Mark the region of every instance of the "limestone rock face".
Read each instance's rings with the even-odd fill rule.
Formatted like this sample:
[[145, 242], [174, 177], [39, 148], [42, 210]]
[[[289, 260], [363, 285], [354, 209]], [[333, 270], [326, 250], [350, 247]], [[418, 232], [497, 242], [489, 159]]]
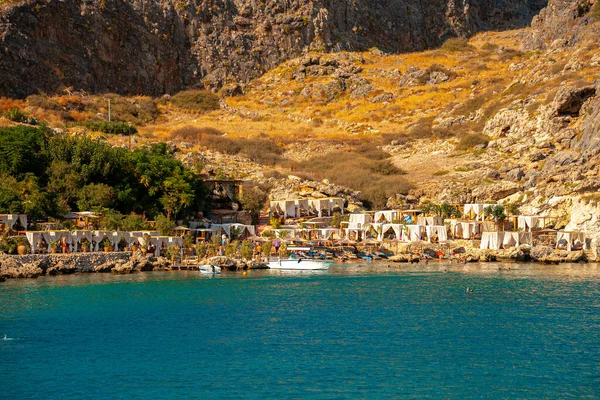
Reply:
[[585, 0], [550, 0], [547, 5], [537, 16], [533, 18], [531, 25], [532, 29], [525, 35], [522, 48], [525, 50], [532, 50], [548, 48], [563, 48], [571, 45], [587, 37], [600, 34], [597, 27], [588, 24], [589, 19], [593, 18], [589, 13], [591, 1]]
[[[423, 50], [441, 44], [447, 37], [471, 35], [480, 30], [499, 30], [526, 26], [545, 4], [543, 0], [494, 2], [489, 0], [472, 0], [468, 4], [451, 0], [430, 0], [423, 2], [408, 0], [323, 0], [311, 2], [296, 0], [235, 1], [190, 0], [120, 0], [88, 1], [22, 0], [17, 3], [0, 5], [0, 77], [0, 96], [20, 97], [40, 91], [50, 93], [68, 87], [90, 91], [156, 95], [175, 92], [187, 87], [218, 88], [230, 80], [247, 82], [284, 61], [299, 56], [307, 50], [330, 51], [350, 50], [359, 51], [377, 47], [388, 52]], [[235, 89], [227, 92], [233, 94], [240, 92]]]

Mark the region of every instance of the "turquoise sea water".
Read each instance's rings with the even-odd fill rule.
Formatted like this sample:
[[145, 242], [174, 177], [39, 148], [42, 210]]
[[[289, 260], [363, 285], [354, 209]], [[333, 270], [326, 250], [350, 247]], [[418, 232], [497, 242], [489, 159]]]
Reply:
[[463, 266], [434, 265], [396, 268], [337, 266], [323, 273], [293, 273], [262, 271], [205, 278], [195, 272], [147, 273], [128, 276], [93, 274], [13, 281], [0, 284], [0, 399], [135, 399], [222, 398], [226, 399], [465, 398], [600, 398], [600, 267], [592, 265], [566, 265], [556, 266], [487, 264]]

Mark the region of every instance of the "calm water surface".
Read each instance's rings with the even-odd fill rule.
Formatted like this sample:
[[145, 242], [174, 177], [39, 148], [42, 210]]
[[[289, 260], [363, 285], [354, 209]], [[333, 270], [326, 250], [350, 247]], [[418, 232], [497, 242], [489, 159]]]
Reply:
[[600, 398], [600, 268], [596, 265], [567, 265], [555, 266], [486, 264], [463, 266], [434, 265], [426, 266], [336, 266], [322, 273], [289, 273], [261, 271], [208, 278], [193, 272], [148, 273], [126, 276], [95, 274], [12, 281], [0, 285], [0, 399], [100, 399], [249, 398], [253, 399], [438, 398]]

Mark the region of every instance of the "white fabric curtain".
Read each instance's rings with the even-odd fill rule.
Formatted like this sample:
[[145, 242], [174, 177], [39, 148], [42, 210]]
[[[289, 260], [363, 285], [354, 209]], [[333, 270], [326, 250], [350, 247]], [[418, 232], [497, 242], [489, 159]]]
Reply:
[[419, 225], [407, 225], [408, 233], [408, 240], [411, 241], [416, 241], [421, 240], [422, 236], [421, 230], [421, 226]]
[[93, 238], [93, 235], [91, 231], [72, 231], [71, 234], [73, 241], [73, 251], [78, 251], [79, 249], [79, 242], [85, 238], [86, 239], [91, 243]]
[[483, 232], [480, 247], [480, 249], [494, 249], [496, 250], [501, 248], [503, 244], [504, 232]]
[[351, 214], [349, 220], [349, 228], [355, 229], [359, 229], [363, 228], [366, 224], [370, 224], [372, 221], [371, 215], [367, 214]]
[[384, 235], [390, 230], [394, 230], [393, 231], [397, 239], [399, 240], [403, 237], [404, 225], [400, 224], [386, 224], [382, 225], [382, 231], [379, 240], [382, 240]]
[[323, 238], [329, 240], [334, 234], [338, 234], [339, 237], [339, 230], [337, 229], [321, 229], [319, 230]]
[[586, 248], [586, 240], [584, 232], [562, 232], [558, 231], [557, 234], [556, 249], [562, 244], [566, 244], [567, 251], [571, 251], [573, 245], [579, 245], [583, 248]]
[[391, 223], [396, 219], [398, 219], [398, 212], [394, 210], [386, 210], [382, 211], [379, 211], [374, 214], [374, 221], [378, 223], [383, 221], [384, 222]]
[[462, 232], [462, 238], [465, 239], [470, 239], [474, 236], [475, 232], [475, 223], [464, 222], [460, 222], [460, 224]]
[[233, 224], [212, 224], [209, 228], [214, 230], [220, 235], [221, 235], [223, 231], [229, 238], [231, 235], [231, 225]]
[[433, 227], [438, 236], [439, 241], [447, 241], [448, 239], [447, 230], [445, 225], [437, 225]]
[[35, 254], [38, 244], [41, 240], [43, 236], [42, 237], [42, 232], [34, 231], [30, 231], [26, 232], [26, 234], [27, 239], [31, 246], [31, 250], [32, 254]]
[[520, 245], [519, 236], [519, 232], [512, 232], [506, 231], [505, 230], [502, 244], [504, 248], [513, 247], [517, 247]]
[[331, 198], [330, 201], [330, 209], [332, 210], [338, 207], [340, 208], [342, 216], [344, 213], [344, 199], [340, 198]]
[[299, 199], [295, 200], [295, 207], [297, 207], [298, 212], [298, 216], [300, 216], [300, 210], [303, 209], [307, 211], [309, 210], [310, 206], [309, 201], [306, 199]]
[[536, 228], [540, 226], [540, 218], [535, 216], [518, 216], [517, 221], [518, 229], [523, 230], [527, 230], [527, 229], [531, 230]]
[[523, 244], [527, 244], [532, 245], [533, 243], [533, 236], [531, 232], [518, 232], [518, 239], [519, 245]]

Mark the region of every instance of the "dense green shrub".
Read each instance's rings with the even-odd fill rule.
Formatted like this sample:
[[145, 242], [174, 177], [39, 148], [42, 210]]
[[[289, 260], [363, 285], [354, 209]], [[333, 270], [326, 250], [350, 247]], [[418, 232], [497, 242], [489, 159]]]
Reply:
[[36, 124], [37, 122], [36, 120], [32, 118], [28, 118], [26, 114], [25, 114], [18, 108], [11, 108], [4, 113], [4, 117], [14, 122], [23, 123], [27, 123]]
[[219, 109], [219, 97], [211, 92], [210, 91], [196, 90], [186, 90], [178, 93], [171, 97], [171, 103], [177, 107], [184, 109], [205, 112]]
[[[140, 148], [130, 151], [124, 148], [116, 148], [105, 142], [86, 137], [80, 138], [65, 136], [46, 136], [46, 131], [40, 128], [20, 126], [0, 129], [0, 213], [16, 213], [25, 212], [33, 218], [52, 216], [60, 217], [71, 210], [85, 211], [85, 209], [110, 207], [121, 213], [128, 214], [133, 212], [151, 217], [164, 213], [175, 218], [188, 212], [205, 211], [208, 205], [207, 194], [199, 177], [179, 161], [175, 159], [165, 143]], [[121, 216], [116, 225], [120, 224]]]

